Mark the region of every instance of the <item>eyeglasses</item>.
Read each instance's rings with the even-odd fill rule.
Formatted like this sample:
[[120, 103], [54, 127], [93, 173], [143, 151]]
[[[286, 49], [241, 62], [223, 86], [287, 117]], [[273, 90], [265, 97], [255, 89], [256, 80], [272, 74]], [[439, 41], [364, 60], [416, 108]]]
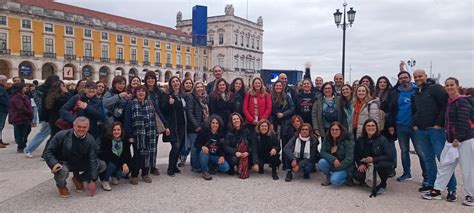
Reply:
[[301, 131], [305, 130], [303, 131], [309, 131], [309, 129], [307, 128], [302, 128]]

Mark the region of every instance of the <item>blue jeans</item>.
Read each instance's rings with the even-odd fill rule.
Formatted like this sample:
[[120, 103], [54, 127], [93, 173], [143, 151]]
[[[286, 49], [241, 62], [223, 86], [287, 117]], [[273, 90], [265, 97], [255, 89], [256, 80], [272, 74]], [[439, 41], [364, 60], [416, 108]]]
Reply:
[[331, 164], [325, 159], [320, 159], [319, 163], [318, 164], [320, 168], [320, 169], [332, 185], [336, 186], [340, 186], [344, 184], [346, 182], [347, 176], [347, 171], [343, 170], [339, 171], [331, 171]]
[[[424, 130], [418, 129], [416, 132], [416, 136], [420, 144], [423, 154], [423, 159], [425, 164], [427, 177], [427, 186], [433, 187], [436, 179], [437, 173], [437, 169], [436, 158], [440, 161], [440, 156], [443, 149], [446, 141], [446, 136], [444, 128], [437, 129], [433, 128], [429, 128]], [[454, 173], [448, 184], [448, 191], [456, 191], [456, 184], [457, 184], [455, 176], [454, 177]]]
[[32, 122], [34, 124], [38, 124], [39, 122], [39, 120], [38, 107], [34, 106], [36, 107], [31, 107], [33, 108], [34, 116]]
[[0, 112], [0, 139], [3, 139], [2, 135], [3, 136], [3, 135], [2, 132], [3, 134], [3, 130], [5, 126], [6, 118], [8, 113], [2, 112]]
[[220, 164], [218, 164], [218, 160], [220, 157], [221, 156], [217, 156], [206, 154], [201, 151], [200, 154], [199, 158], [202, 172], [208, 172], [209, 170], [209, 163], [211, 163], [214, 165], [216, 165], [218, 170], [222, 172], [227, 172], [230, 168], [230, 167], [227, 161], [224, 160], [224, 163]]
[[187, 133], [187, 139], [191, 145], [190, 149], [189, 147], [188, 149], [184, 144], [182, 147], [180, 153], [182, 156], [186, 156], [189, 154], [191, 154], [191, 165], [193, 169], [200, 169], [199, 157], [199, 153], [195, 146], [194, 145], [198, 135], [198, 133]]
[[[308, 173], [308, 174], [312, 172], [314, 167], [314, 164], [309, 161], [311, 160], [307, 159], [305, 159], [298, 161], [297, 159], [298, 165], [301, 169], [302, 169], [304, 173]], [[291, 166], [291, 160], [287, 159], [286, 158], [284, 164], [288, 171], [290, 171], [292, 167]]]
[[109, 162], [107, 166], [107, 167], [106, 171], [99, 175], [102, 177], [100, 177], [102, 181], [110, 181], [110, 177], [115, 177], [119, 178], [123, 176], [123, 174], [121, 168], [122, 167], [116, 167], [118, 166], [111, 162]]
[[26, 123], [22, 124], [14, 125], [14, 135], [15, 141], [17, 144], [17, 150], [23, 150], [26, 146], [28, 136], [31, 131], [31, 123]]
[[423, 152], [419, 141], [416, 136], [415, 132], [411, 126], [397, 126], [397, 135], [400, 148], [401, 152], [401, 158], [404, 174], [411, 176], [411, 164], [410, 155], [409, 150], [410, 152], [410, 138], [412, 142], [419, 159], [421, 168], [422, 169], [423, 185], [428, 185], [426, 171], [423, 155]]
[[24, 150], [26, 154], [28, 152], [30, 153], [34, 152], [41, 143], [49, 136], [50, 136], [50, 127], [48, 123], [43, 121], [40, 123], [41, 127], [39, 132], [38, 132]]

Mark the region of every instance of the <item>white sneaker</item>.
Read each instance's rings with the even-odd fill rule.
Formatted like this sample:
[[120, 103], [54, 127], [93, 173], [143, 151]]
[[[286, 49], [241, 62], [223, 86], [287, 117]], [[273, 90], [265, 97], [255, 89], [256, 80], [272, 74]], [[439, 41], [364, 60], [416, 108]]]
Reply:
[[111, 191], [112, 189], [109, 183], [110, 182], [104, 181], [102, 183], [102, 187], [104, 191]]
[[25, 154], [27, 158], [33, 158], [33, 156], [31, 152], [26, 152]]
[[119, 183], [119, 182], [118, 178], [114, 177], [111, 177], [111, 182], [109, 182], [113, 185], [118, 185]]

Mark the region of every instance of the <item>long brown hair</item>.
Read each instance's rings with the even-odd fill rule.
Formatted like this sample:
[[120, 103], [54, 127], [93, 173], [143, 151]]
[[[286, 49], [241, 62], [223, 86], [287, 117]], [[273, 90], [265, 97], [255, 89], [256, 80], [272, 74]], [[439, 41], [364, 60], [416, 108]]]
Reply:
[[121, 122], [117, 121], [116, 121], [112, 123], [109, 128], [108, 127], [106, 133], [105, 137], [110, 140], [112, 140], [114, 138], [113, 135], [113, 130], [115, 126], [120, 126], [121, 130], [120, 140], [121, 138], [122, 142], [125, 138], [125, 131]]
[[[330, 125], [326, 135], [325, 140], [329, 140], [331, 143], [332, 144], [337, 146], [340, 142], [342, 139], [346, 139], [348, 136], [346, 128], [339, 122], [337, 121], [333, 122]], [[338, 126], [340, 129], [340, 135], [334, 140], [331, 134], [331, 128], [334, 126]]]
[[48, 92], [45, 101], [45, 106], [47, 110], [53, 109], [55, 102], [60, 98], [64, 97], [65, 95], [62, 91], [61, 86], [65, 85], [64, 84], [64, 82], [60, 80], [58, 80], [51, 85], [51, 87]]

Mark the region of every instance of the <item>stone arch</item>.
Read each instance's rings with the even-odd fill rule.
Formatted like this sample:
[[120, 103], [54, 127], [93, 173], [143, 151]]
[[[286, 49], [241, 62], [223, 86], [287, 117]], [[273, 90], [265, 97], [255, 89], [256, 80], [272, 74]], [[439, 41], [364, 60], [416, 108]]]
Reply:
[[11, 63], [7, 60], [5, 60], [1, 59], [0, 62], [0, 75], [4, 75], [8, 78], [10, 78]]
[[172, 74], [170, 70], [167, 70], [165, 73], [165, 75], [164, 82], [168, 82], [172, 76]]
[[106, 66], [102, 66], [101, 68], [100, 66], [99, 73], [99, 81], [101, 81], [105, 83], [109, 82], [108, 81], [108, 77], [110, 72], [110, 68]]
[[23, 61], [19, 64], [18, 69], [18, 75], [20, 78], [27, 79], [33, 79], [33, 73], [36, 69], [34, 64], [32, 62], [28, 61]]
[[50, 75], [54, 75], [55, 74], [57, 70], [57, 66], [54, 63], [48, 62], [44, 64], [43, 65], [41, 71], [41, 79], [48, 79], [46, 78]]
[[82, 76], [81, 79], [93, 80], [94, 67], [90, 65], [85, 65], [84, 67], [83, 65], [81, 72]]
[[137, 69], [136, 68], [132, 68], [129, 70], [128, 77], [130, 78], [136, 76], [140, 75], [139, 74]]

